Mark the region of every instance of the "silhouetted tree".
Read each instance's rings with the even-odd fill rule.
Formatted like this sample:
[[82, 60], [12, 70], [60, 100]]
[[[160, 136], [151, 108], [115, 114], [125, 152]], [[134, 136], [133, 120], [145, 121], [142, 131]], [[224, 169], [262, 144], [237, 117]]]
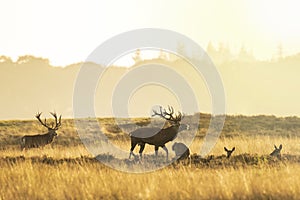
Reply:
[[183, 43], [179, 42], [177, 46], [177, 53], [182, 56], [187, 56], [186, 53], [185, 47]]
[[283, 47], [281, 43], [279, 43], [278, 48], [278, 53], [277, 57], [278, 55], [277, 59], [278, 61], [282, 60], [283, 56]]
[[252, 53], [251, 52], [249, 53], [244, 46], [242, 46], [239, 53], [238, 58], [239, 61], [245, 62], [249, 62], [255, 60], [255, 59]]
[[160, 49], [159, 57], [158, 58], [162, 60], [167, 60], [168, 58], [168, 56], [166, 52], [162, 49]]
[[19, 56], [17, 62], [17, 64], [32, 63], [30, 62], [38, 63], [44, 65], [49, 65], [49, 60], [44, 58], [39, 57], [35, 57], [31, 55], [26, 55], [22, 56]]
[[11, 58], [7, 56], [0, 56], [0, 63], [12, 63], [13, 62]]
[[132, 57], [135, 63], [141, 62], [142, 60], [141, 52], [140, 49], [137, 49], [135, 52], [134, 56]]
[[208, 43], [207, 50], [207, 54], [213, 57], [215, 57], [217, 53], [217, 51], [213, 45], [211, 41]]

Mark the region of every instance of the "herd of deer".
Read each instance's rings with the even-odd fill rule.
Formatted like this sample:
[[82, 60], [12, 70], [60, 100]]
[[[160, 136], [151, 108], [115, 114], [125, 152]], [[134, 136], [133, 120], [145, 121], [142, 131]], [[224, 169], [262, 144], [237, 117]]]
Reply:
[[[133, 152], [136, 145], [140, 145], [139, 154], [141, 160], [142, 158], [142, 154], [146, 144], [153, 145], [155, 150], [155, 154], [157, 158], [159, 146], [166, 152], [166, 158], [168, 161], [168, 150], [165, 145], [169, 142], [174, 140], [177, 136], [180, 131], [187, 130], [189, 129], [189, 126], [185, 124], [179, 124], [184, 116], [179, 112], [175, 115], [173, 107], [168, 106], [168, 110], [164, 109], [160, 107], [159, 111], [153, 110], [153, 116], [158, 116], [164, 119], [165, 123], [163, 128], [146, 127], [138, 129], [133, 131], [129, 134], [131, 139], [131, 146], [129, 160], [133, 154], [134, 158], [136, 156]], [[58, 135], [56, 132], [61, 125], [61, 115], [58, 117], [56, 113], [49, 113], [54, 117], [55, 121], [51, 126], [47, 125], [46, 117], [44, 121], [40, 120], [41, 113], [37, 113], [36, 117], [41, 124], [48, 129], [48, 132], [44, 134], [32, 135], [26, 135], [21, 138], [21, 150], [32, 148], [43, 147], [53, 142], [54, 137]], [[172, 149], [175, 153], [176, 157], [175, 158], [176, 160], [187, 159], [190, 155], [190, 151], [188, 147], [184, 144], [175, 142], [172, 147]], [[279, 157], [282, 147], [281, 143], [278, 149], [274, 144], [275, 150], [269, 155]], [[224, 148], [227, 155], [227, 158], [229, 158], [236, 148], [234, 147], [230, 150], [225, 147]]]

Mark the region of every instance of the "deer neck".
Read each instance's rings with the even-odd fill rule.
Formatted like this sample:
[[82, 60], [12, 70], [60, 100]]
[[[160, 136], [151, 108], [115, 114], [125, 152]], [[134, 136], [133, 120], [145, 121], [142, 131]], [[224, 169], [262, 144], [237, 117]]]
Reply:
[[47, 133], [49, 134], [51, 139], [53, 140], [53, 138], [57, 135], [55, 131], [51, 130]]
[[178, 132], [180, 126], [178, 125], [172, 125], [169, 127], [168, 128], [177, 132]]
[[169, 138], [170, 141], [174, 140], [177, 136], [179, 128], [179, 125], [173, 125], [169, 127], [164, 129], [167, 134], [168, 134]]

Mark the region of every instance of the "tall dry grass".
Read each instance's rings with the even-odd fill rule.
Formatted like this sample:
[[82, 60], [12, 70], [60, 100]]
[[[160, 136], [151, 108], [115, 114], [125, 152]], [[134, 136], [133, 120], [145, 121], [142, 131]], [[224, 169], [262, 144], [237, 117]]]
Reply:
[[[274, 144], [276, 145], [283, 144], [282, 154], [300, 155], [300, 138], [294, 137], [286, 138], [288, 137], [284, 137], [258, 136], [255, 137], [244, 137], [222, 138], [218, 139], [215, 145], [209, 155], [219, 155], [226, 154], [224, 150], [224, 146], [229, 148], [236, 147], [236, 149], [233, 155], [248, 153], [248, 154], [269, 155], [274, 149]], [[97, 156], [91, 154], [87, 148], [82, 144], [81, 145], [71, 146], [55, 145], [55, 141], [53, 146], [50, 145], [43, 148], [33, 149], [28, 150], [24, 152], [20, 151], [19, 146], [14, 146], [8, 149], [0, 151], [0, 157], [11, 156], [23, 156], [27, 157], [40, 156], [49, 156], [55, 158], [72, 158], [84, 156]], [[120, 149], [129, 153], [130, 145], [130, 141], [126, 140], [113, 140], [110, 142]], [[203, 144], [203, 140], [199, 139], [195, 139], [191, 144], [190, 149], [192, 154], [197, 153], [198, 155]], [[144, 154], [149, 155], [154, 155], [154, 146], [150, 145], [146, 145], [144, 152]], [[166, 145], [169, 150], [170, 156], [175, 156], [174, 152], [172, 152], [172, 148], [173, 142], [171, 142]], [[106, 153], [116, 156], [119, 156], [110, 150], [112, 149], [107, 149]], [[160, 147], [159, 152], [160, 154], [165, 155], [165, 153]], [[139, 147], [140, 146], [136, 146], [135, 153], [138, 153]]]
[[[75, 130], [73, 120], [64, 120], [62, 128], [58, 131], [59, 135], [52, 144], [40, 149], [31, 149], [22, 153], [17, 143], [22, 135], [41, 133], [45, 131], [36, 121], [0, 121], [0, 199], [300, 199], [300, 164], [298, 158], [293, 162], [277, 159], [273, 162], [266, 162], [263, 157], [256, 156], [260, 159], [259, 164], [234, 164], [238, 156], [246, 153], [254, 156], [259, 155], [269, 155], [273, 150], [273, 145], [283, 144], [282, 154], [300, 155], [300, 139], [297, 135], [298, 127], [298, 119], [277, 119], [262, 116], [249, 119], [244, 117], [235, 117], [227, 121], [228, 125], [212, 150], [209, 155], [219, 156], [225, 153], [223, 147], [237, 147], [230, 162], [222, 158], [210, 166], [204, 167], [193, 165], [180, 165], [170, 166], [153, 172], [141, 174], [133, 174], [121, 172], [110, 168], [94, 160], [84, 159], [94, 157], [82, 144]], [[116, 138], [110, 141], [129, 154], [130, 142], [127, 135]], [[199, 153], [204, 140], [201, 136], [195, 139], [190, 147], [192, 153]], [[146, 144], [145, 154], [154, 155], [154, 147]], [[106, 130], [115, 130], [110, 119], [104, 119], [105, 126], [110, 127]], [[272, 120], [279, 121], [281, 125], [272, 129], [267, 128], [272, 122]], [[172, 142], [167, 144], [171, 157], [175, 156], [171, 149]], [[256, 119], [263, 121], [265, 126], [251, 121]], [[264, 134], [256, 134], [255, 129], [260, 130], [261, 126]], [[217, 165], [219, 161], [226, 162], [226, 165]], [[159, 154], [165, 156], [165, 152], [160, 149]], [[114, 155], [108, 148], [107, 153]], [[287, 126], [285, 130], [285, 121], [289, 122]], [[135, 165], [143, 165], [146, 163], [136, 163]], [[235, 127], [242, 127], [244, 131]], [[241, 119], [243, 123], [237, 124]], [[253, 128], [256, 124], [260, 126]], [[49, 162], [55, 160], [60, 162]], [[251, 126], [253, 130], [249, 131]], [[138, 146], [135, 151], [138, 152]]]
[[5, 165], [1, 168], [0, 179], [0, 198], [3, 199], [298, 199], [300, 195], [300, 182], [299, 178], [300, 170], [299, 165], [294, 165], [274, 167], [262, 167], [260, 168], [250, 167], [234, 169], [235, 168], [211, 169], [201, 169], [185, 167], [174, 168], [170, 167], [150, 173], [142, 174], [130, 174], [124, 173], [105, 167], [99, 163], [90, 163], [76, 164], [66, 163], [54, 166], [26, 161], [12, 165]]
[[[263, 164], [258, 166], [238, 166], [211, 168], [201, 168], [179, 165], [175, 167], [170, 166], [158, 171], [142, 174], [131, 174], [120, 172], [103, 165], [99, 162], [65, 162], [53, 165], [42, 162], [34, 162], [29, 158], [38, 157], [42, 158], [45, 156], [56, 159], [71, 158], [76, 158], [84, 156], [92, 156], [83, 145], [73, 147], [51, 146], [40, 149], [31, 149], [26, 152], [24, 161], [1, 163], [0, 180], [0, 199], [115, 199], [298, 199], [300, 195], [300, 168], [299, 163], [284, 163], [273, 166]], [[293, 150], [293, 146], [299, 144], [299, 140], [291, 138], [258, 138], [242, 138], [220, 139], [211, 154], [216, 155], [225, 154], [222, 146], [236, 146], [237, 150], [234, 154], [244, 153], [269, 154], [274, 142], [280, 142], [284, 145], [283, 154]], [[19, 157], [23, 154], [16, 148], [0, 152], [0, 157]], [[129, 148], [128, 142], [119, 141], [118, 145]], [[153, 146], [148, 146], [148, 153], [153, 154]], [[193, 145], [200, 146], [202, 141], [200, 140]]]

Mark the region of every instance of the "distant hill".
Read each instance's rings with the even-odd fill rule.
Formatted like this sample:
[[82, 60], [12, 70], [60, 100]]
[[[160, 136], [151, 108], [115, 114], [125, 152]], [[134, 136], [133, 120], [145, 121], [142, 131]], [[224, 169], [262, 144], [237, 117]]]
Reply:
[[[228, 113], [233, 114], [244, 114], [248, 115], [263, 114], [286, 115], [300, 115], [300, 96], [298, 91], [300, 87], [300, 81], [299, 77], [300, 71], [300, 54], [269, 62], [265, 61], [247, 60], [248, 61], [234, 60], [223, 63], [217, 66], [224, 84], [226, 96], [226, 108]], [[0, 119], [32, 119], [37, 111], [41, 111], [46, 112], [55, 110], [60, 113], [65, 117], [72, 117], [72, 103], [74, 84], [82, 63], [78, 63], [62, 67], [55, 67], [51, 65], [48, 59], [40, 58], [29, 55], [25, 56], [20, 56], [18, 60], [14, 62], [8, 57], [0, 56], [0, 89], [1, 93], [0, 104]], [[101, 116], [110, 116], [111, 97], [114, 87], [118, 82], [122, 76], [133, 68], [119, 67], [111, 67], [102, 78], [99, 84], [99, 90], [95, 93], [97, 114]], [[143, 61], [144, 63], [159, 62], [170, 65], [187, 80], [194, 90], [199, 101], [201, 112], [209, 112], [211, 107], [210, 93], [208, 92], [204, 81], [189, 68], [189, 64], [181, 60], [175, 60], [166, 62], [159, 59]], [[135, 101], [131, 104], [135, 115], [144, 115], [145, 111], [138, 113], [143, 110], [143, 106], [148, 106], [155, 101], [159, 99], [166, 104], [176, 104], [175, 99], [170, 99], [169, 94], [165, 94], [163, 89], [156, 87], [150, 87], [146, 91], [136, 94]], [[101, 67], [103, 66], [92, 63], [88, 64], [94, 67]]]
[[35, 113], [38, 111], [53, 111], [54, 109], [67, 115], [71, 115], [72, 105], [72, 93], [76, 76], [80, 68], [80, 63], [64, 67], [54, 67], [50, 65], [48, 60], [31, 56], [24, 56], [16, 62], [12, 62], [9, 60], [2, 60], [0, 63], [0, 89], [1, 93], [0, 106], [0, 119], [31, 118], [33, 118]]

